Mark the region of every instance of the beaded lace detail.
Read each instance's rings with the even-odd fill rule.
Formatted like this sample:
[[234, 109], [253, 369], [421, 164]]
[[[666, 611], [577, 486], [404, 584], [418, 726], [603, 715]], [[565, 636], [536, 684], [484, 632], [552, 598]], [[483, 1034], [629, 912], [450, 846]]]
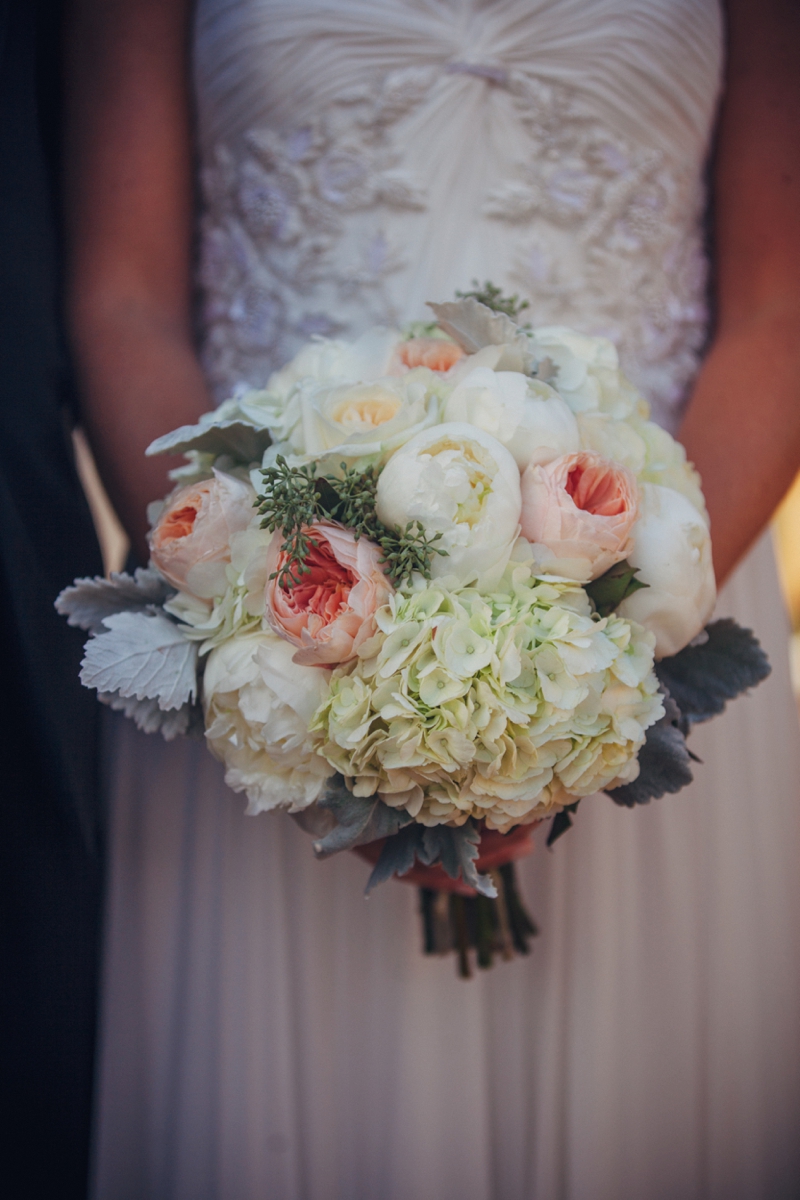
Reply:
[[203, 173], [205, 212], [202, 229], [201, 283], [204, 290], [205, 362], [220, 400], [240, 381], [259, 386], [313, 334], [351, 336], [376, 323], [396, 323], [403, 312], [403, 275], [414, 249], [414, 225], [405, 224], [402, 242], [391, 234], [400, 216], [428, 220], [429, 186], [403, 163], [401, 122], [431, 99], [443, 77], [455, 73], [476, 76], [476, 86], [504, 88], [511, 95], [520, 130], [518, 159], [505, 179], [487, 178], [480, 219], [503, 234], [504, 255], [492, 279], [529, 297], [536, 324], [564, 323], [614, 339], [626, 370], [653, 402], [656, 416], [670, 417], [695, 370], [706, 328], [705, 267], [699, 220], [702, 192], [694, 171], [667, 158], [663, 150], [632, 144], [604, 126], [577, 89], [490, 64], [453, 62], [441, 69], [413, 67], [389, 73], [380, 85], [349, 90], [316, 119], [289, 131], [254, 129], [234, 144], [217, 145]]
[[424, 186], [403, 169], [391, 136], [394, 125], [425, 98], [433, 81], [430, 71], [414, 68], [390, 74], [380, 89], [356, 88], [342, 95], [326, 114], [285, 134], [267, 129], [246, 133], [239, 154], [220, 144], [202, 175], [206, 209], [202, 227], [201, 283], [205, 291], [206, 365], [220, 398], [242, 379], [258, 386], [313, 335], [353, 334], [375, 324], [395, 324], [399, 319], [387, 287], [388, 278], [406, 265], [406, 257], [396, 248], [381, 219], [364, 224], [364, 215], [426, 210], [427, 200]]

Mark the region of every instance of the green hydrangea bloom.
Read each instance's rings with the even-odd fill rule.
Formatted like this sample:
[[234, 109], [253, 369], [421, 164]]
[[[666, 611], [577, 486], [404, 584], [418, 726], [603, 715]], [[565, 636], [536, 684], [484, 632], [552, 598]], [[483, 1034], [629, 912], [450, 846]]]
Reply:
[[501, 592], [485, 596], [472, 589], [452, 591], [422, 582], [394, 594], [377, 615], [378, 633], [361, 647], [360, 657], [332, 672], [328, 697], [313, 716], [310, 728], [318, 737], [317, 750], [346, 778], [356, 795], [378, 795], [390, 806], [404, 808], [421, 824], [461, 824], [472, 816], [499, 830], [540, 818], [561, 805], [638, 774], [637, 754], [647, 730], [664, 712], [653, 667], [653, 637], [638, 626], [615, 616], [601, 619], [593, 612], [585, 592], [574, 582], [535, 578], [527, 565], [514, 564], [507, 571]]

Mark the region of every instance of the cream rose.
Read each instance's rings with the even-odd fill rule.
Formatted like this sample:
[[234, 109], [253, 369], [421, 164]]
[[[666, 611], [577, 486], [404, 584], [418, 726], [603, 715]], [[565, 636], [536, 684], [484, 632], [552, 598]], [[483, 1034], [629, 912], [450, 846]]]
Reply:
[[305, 460], [331, 458], [332, 465], [338, 466], [339, 461], [388, 455], [421, 430], [435, 423], [439, 417], [442, 382], [439, 375], [425, 368], [418, 368], [398, 377], [385, 377], [371, 382], [342, 384], [331, 386], [307, 379], [299, 384], [292, 401], [297, 418], [285, 442], [277, 444], [267, 452], [271, 460], [279, 452]]
[[437, 545], [447, 552], [447, 556], [433, 555], [431, 566], [433, 578], [455, 576], [461, 584], [478, 580], [481, 586], [492, 587], [508, 561], [519, 528], [520, 500], [519, 470], [510, 452], [483, 430], [460, 421], [436, 426], [417, 435], [393, 455], [379, 477], [377, 493], [377, 511], [382, 522], [399, 529], [411, 521], [418, 521], [428, 535], [442, 533]]
[[360, 645], [375, 632], [375, 611], [385, 603], [393, 589], [382, 570], [380, 549], [364, 537], [356, 540], [352, 532], [335, 525], [321, 522], [308, 527], [306, 532], [312, 543], [304, 564], [307, 569], [296, 582], [279, 583], [277, 576], [286, 560], [280, 549], [283, 534], [275, 532], [267, 556], [266, 617], [275, 632], [298, 648], [293, 660], [300, 664], [342, 664], [355, 656]]
[[297, 812], [318, 799], [333, 769], [314, 751], [308, 728], [311, 718], [327, 694], [329, 671], [315, 667], [298, 667], [293, 660], [291, 645], [269, 630], [229, 639], [209, 654], [203, 680], [207, 740], [212, 751], [226, 766], [225, 781], [234, 791], [247, 793], [251, 815], [281, 806]]
[[223, 594], [227, 586], [226, 568], [231, 558], [230, 543], [233, 535], [246, 528], [254, 518], [255, 493], [250, 484], [215, 468], [212, 478], [179, 489], [169, 498], [149, 536], [152, 561], [161, 574], [178, 589], [203, 600], [211, 600]]
[[634, 476], [625, 468], [592, 453], [582, 452], [558, 458], [543, 466], [531, 464], [522, 476], [522, 533], [531, 543], [540, 569], [585, 583], [600, 576], [614, 564], [627, 558], [633, 547], [631, 533], [638, 514], [638, 488]]
[[638, 579], [649, 585], [627, 598], [618, 608], [618, 615], [637, 622], [655, 635], [657, 659], [678, 653], [700, 632], [710, 617], [717, 599], [709, 532], [705, 521], [688, 499], [671, 488], [646, 482], [641, 487], [640, 517], [633, 529], [633, 547], [627, 558], [638, 571]]
[[544, 463], [560, 455], [575, 452], [580, 448], [578, 429], [575, 418], [565, 401], [548, 385], [515, 372], [476, 368], [459, 383], [446, 401], [443, 414], [443, 420], [467, 422], [489, 433], [510, 451], [521, 470], [530, 462]]

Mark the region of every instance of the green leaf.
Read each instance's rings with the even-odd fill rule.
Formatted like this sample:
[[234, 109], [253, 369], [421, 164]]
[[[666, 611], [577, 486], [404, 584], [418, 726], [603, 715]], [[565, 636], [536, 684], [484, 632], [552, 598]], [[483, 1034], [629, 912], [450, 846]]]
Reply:
[[609, 615], [629, 596], [648, 585], [635, 577], [638, 569], [631, 567], [626, 560], [616, 564], [597, 579], [585, 585], [585, 590], [592, 600], [599, 615], [604, 618]]
[[580, 801], [576, 800], [573, 804], [565, 806], [556, 813], [552, 821], [546, 842], [546, 846], [550, 848], [558, 838], [562, 836], [573, 825], [572, 816], [577, 810]]

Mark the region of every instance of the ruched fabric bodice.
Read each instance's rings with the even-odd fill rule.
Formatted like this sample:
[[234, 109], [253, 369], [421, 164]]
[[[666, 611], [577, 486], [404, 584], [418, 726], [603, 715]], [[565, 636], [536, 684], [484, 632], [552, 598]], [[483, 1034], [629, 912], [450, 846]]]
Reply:
[[716, 0], [297, 0], [200, 0], [196, 36], [196, 70], [204, 203], [201, 258], [207, 369], [220, 400], [240, 381], [259, 385], [312, 334], [351, 336], [376, 323], [394, 323], [424, 316], [424, 304], [486, 279], [528, 298], [533, 323], [565, 323], [615, 340], [626, 369], [652, 402], [657, 419], [674, 424], [705, 337], [705, 260], [702, 242], [703, 174], [719, 86], [722, 26]]

